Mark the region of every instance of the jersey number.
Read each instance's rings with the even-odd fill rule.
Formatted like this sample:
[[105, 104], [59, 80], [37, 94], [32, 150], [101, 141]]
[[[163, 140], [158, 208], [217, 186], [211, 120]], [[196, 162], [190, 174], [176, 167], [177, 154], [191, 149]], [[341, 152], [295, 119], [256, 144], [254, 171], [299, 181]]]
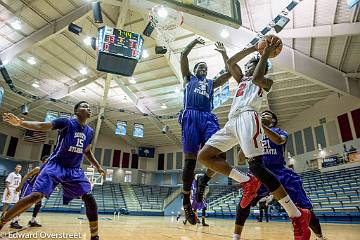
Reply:
[[243, 96], [245, 87], [246, 87], [246, 83], [242, 82], [244, 83], [241, 83], [238, 89], [236, 96], [237, 97]]
[[77, 142], [76, 146], [80, 148], [84, 147], [83, 146], [83, 143], [84, 139], [77, 138]]

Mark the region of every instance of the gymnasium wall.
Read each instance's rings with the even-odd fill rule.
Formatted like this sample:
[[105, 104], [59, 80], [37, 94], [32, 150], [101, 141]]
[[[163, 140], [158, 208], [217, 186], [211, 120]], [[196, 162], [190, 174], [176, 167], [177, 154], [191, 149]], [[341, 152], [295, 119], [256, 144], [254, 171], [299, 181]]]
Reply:
[[[343, 152], [343, 146], [345, 143], [348, 149], [352, 145], [360, 151], [360, 100], [350, 96], [341, 96], [337, 94], [333, 94], [325, 99], [317, 103], [312, 107], [302, 112], [296, 117], [281, 127], [290, 134], [287, 149], [293, 158], [289, 163], [293, 164], [296, 171], [302, 171], [309, 168], [306, 162], [326, 156]], [[321, 143], [321, 147], [324, 151], [321, 156], [317, 145]]]

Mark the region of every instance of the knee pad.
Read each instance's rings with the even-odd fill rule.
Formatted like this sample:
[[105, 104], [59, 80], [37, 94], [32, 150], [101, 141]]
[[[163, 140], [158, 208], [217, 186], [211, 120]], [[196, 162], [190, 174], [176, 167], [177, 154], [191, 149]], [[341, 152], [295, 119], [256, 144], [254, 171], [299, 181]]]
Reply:
[[184, 189], [185, 191], [189, 191], [191, 190], [191, 186], [194, 176], [194, 172], [196, 164], [196, 160], [190, 159], [185, 159], [185, 161], [183, 171], [182, 178]]
[[244, 226], [245, 222], [248, 217], [250, 213], [250, 204], [245, 208], [241, 208], [240, 204], [237, 205], [236, 216], [236, 225]]
[[90, 222], [97, 221], [98, 219], [97, 205], [96, 201], [94, 197], [91, 193], [87, 193], [82, 196], [82, 201], [83, 199], [86, 209], [86, 214]]
[[273, 192], [281, 186], [281, 184], [279, 180], [275, 177], [275, 175], [270, 172], [264, 165], [262, 160], [262, 156], [256, 156], [256, 157], [249, 159], [249, 168], [252, 173], [268, 188], [270, 192]]

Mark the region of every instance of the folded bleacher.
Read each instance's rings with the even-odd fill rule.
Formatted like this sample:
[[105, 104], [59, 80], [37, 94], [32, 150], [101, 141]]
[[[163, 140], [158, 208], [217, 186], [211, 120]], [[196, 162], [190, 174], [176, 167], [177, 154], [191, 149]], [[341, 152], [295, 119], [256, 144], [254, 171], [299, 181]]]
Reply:
[[162, 211], [163, 209], [164, 200], [174, 192], [177, 188], [173, 187], [158, 186], [142, 185], [131, 185], [132, 188], [140, 205], [142, 210], [153, 210]]

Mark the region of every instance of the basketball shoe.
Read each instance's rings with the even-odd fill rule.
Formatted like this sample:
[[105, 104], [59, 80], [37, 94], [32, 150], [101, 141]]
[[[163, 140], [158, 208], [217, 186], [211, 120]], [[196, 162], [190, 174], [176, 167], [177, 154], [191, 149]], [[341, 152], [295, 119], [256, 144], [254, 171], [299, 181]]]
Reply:
[[197, 221], [197, 218], [193, 210], [192, 209], [190, 204], [189, 204], [185, 206], [184, 207], [185, 219], [192, 225], [196, 225]]
[[243, 195], [240, 204], [241, 208], [246, 208], [256, 196], [259, 189], [261, 185], [261, 182], [254, 176], [250, 174], [247, 175], [250, 177], [250, 180], [241, 184], [241, 186], [243, 190]]
[[294, 240], [309, 240], [311, 235], [311, 230], [310, 232], [309, 226], [311, 215], [310, 211], [307, 209], [298, 208], [301, 213], [301, 216], [296, 218], [291, 218], [292, 224], [293, 224], [294, 234]]

